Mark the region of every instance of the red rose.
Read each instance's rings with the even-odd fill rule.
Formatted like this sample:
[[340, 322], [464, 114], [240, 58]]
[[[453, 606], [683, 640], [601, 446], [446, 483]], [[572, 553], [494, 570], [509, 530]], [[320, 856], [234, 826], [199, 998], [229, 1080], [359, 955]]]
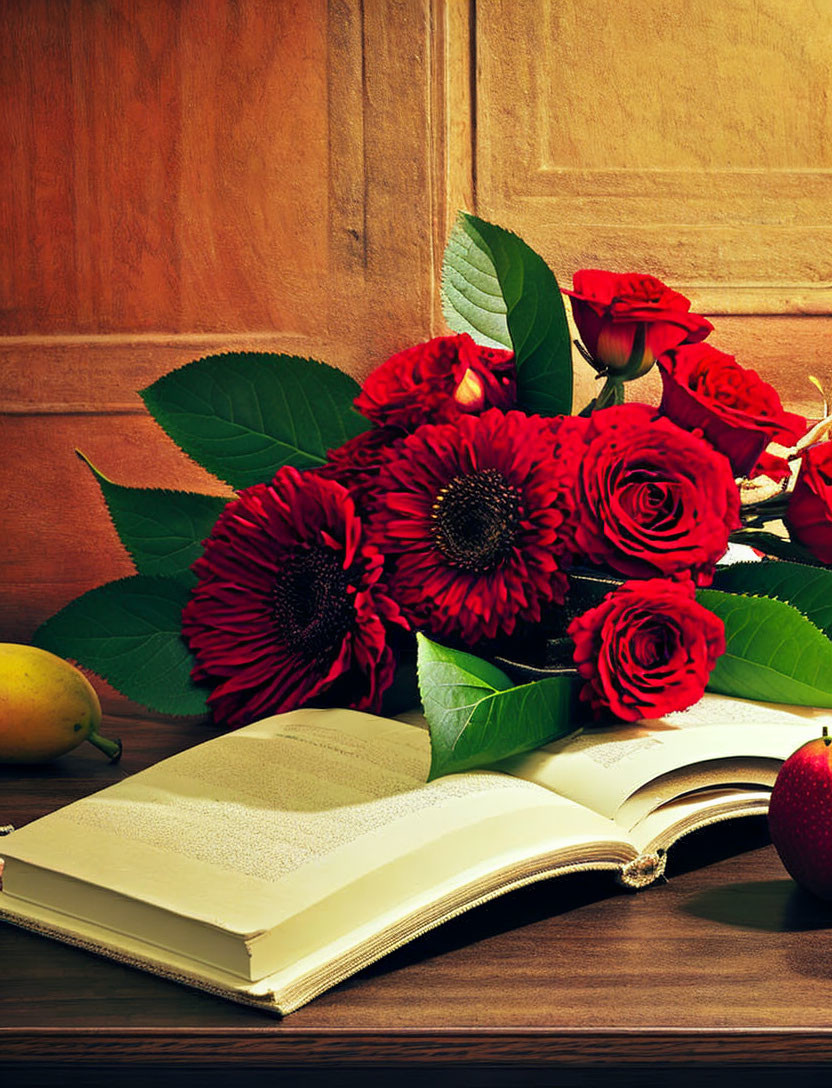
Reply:
[[701, 697], [718, 656], [726, 650], [723, 621], [696, 602], [692, 582], [661, 579], [626, 582], [605, 597], [601, 604], [574, 619], [567, 630], [575, 644], [574, 657], [580, 676], [587, 681], [580, 697], [589, 702], [597, 714], [606, 709], [624, 721], [661, 717], [670, 712], [687, 708]]
[[424, 423], [454, 422], [465, 414], [479, 414], [493, 406], [507, 411], [516, 404], [516, 380], [513, 354], [508, 351], [480, 346], [466, 333], [435, 338], [395, 354], [369, 375], [354, 403], [357, 410], [377, 423], [412, 431]]
[[703, 340], [714, 327], [700, 315], [690, 313], [690, 301], [654, 277], [634, 273], [618, 275], [607, 271], [584, 269], [574, 274], [572, 291], [563, 291], [570, 297], [574, 318], [585, 347], [601, 369], [607, 369], [626, 379], [634, 378], [646, 372], [660, 355], [682, 343], [693, 343]]
[[803, 456], [798, 476], [789, 503], [785, 519], [791, 537], [808, 548], [822, 563], [832, 564], [832, 441], [825, 441], [807, 449]]
[[763, 475], [774, 481], [788, 480], [791, 475], [791, 469], [788, 460], [765, 450], [761, 453], [755, 466], [748, 475], [751, 479]]
[[711, 444], [729, 458], [735, 476], [757, 475], [762, 471], [780, 477], [789, 476], [788, 464], [782, 459], [767, 458], [760, 463], [764, 448], [773, 440], [790, 447], [806, 432], [805, 417], [785, 411], [776, 390], [753, 371], [737, 364], [734, 357], [706, 344], [695, 344], [671, 349], [660, 360], [663, 385], [662, 412], [685, 430], [700, 429]]
[[577, 547], [591, 562], [606, 565], [630, 577], [649, 577], [689, 572], [702, 584], [709, 584], [715, 564], [725, 551], [730, 533], [739, 526], [739, 494], [728, 460], [699, 438], [684, 431], [665, 418], [652, 418], [644, 405], [612, 407], [593, 414], [578, 482], [578, 522], [575, 532]]

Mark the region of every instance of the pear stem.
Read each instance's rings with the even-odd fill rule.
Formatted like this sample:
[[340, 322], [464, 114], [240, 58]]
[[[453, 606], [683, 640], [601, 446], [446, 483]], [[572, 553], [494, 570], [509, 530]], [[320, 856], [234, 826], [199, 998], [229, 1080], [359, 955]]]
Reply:
[[829, 730], [827, 725], [823, 725], [822, 730], [822, 738], [825, 744], [828, 748], [832, 743], [832, 737], [829, 736]]
[[108, 756], [111, 763], [117, 762], [121, 756], [122, 752], [122, 743], [119, 739], [111, 740], [101, 735], [94, 730], [85, 738]]

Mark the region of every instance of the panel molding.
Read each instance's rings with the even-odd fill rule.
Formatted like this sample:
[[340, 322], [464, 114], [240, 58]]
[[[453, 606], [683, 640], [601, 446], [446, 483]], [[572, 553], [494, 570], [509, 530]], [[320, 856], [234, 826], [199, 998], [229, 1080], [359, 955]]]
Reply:
[[440, 289], [441, 269], [446, 240], [459, 210], [476, 211], [475, 145], [476, 133], [475, 0], [430, 0], [431, 31], [430, 38], [430, 109], [432, 236], [432, 335], [447, 331], [441, 307]]
[[364, 74], [366, 69], [364, 5], [346, 0], [328, 0], [327, 75], [329, 131], [330, 271], [361, 275], [367, 266], [367, 173], [365, 131], [365, 99]]
[[364, 362], [361, 345], [345, 346], [332, 341], [275, 333], [231, 333], [220, 335], [194, 334], [188, 335], [144, 334], [140, 335], [0, 337], [0, 416], [36, 414], [148, 414], [138, 391], [169, 372], [204, 356], [239, 351], [267, 351], [315, 358], [353, 374], [360, 370]]
[[[458, 58], [455, 28], [468, 9], [447, 0], [219, 0], [206, 4], [117, 0], [94, 4], [33, 1], [8, 7], [0, 51], [7, 94], [0, 104], [0, 138], [7, 137], [0, 172], [0, 440], [6, 455], [0, 474], [0, 536], [6, 545], [0, 599], [0, 637], [25, 640], [45, 617], [81, 591], [131, 572], [94, 479], [73, 452], [78, 446], [115, 479], [128, 484], [215, 491], [219, 484], [180, 452], [148, 414], [137, 391], [197, 357], [234, 350], [277, 351], [319, 359], [361, 378], [393, 352], [429, 336], [435, 317], [436, 243], [447, 188], [460, 187], [458, 114], [441, 106], [440, 92], [454, 98], [469, 78], [470, 64]], [[444, 168], [436, 171], [431, 131], [438, 111], [446, 117]]]
[[[812, 0], [777, 6], [777, 0], [729, 0], [715, 7], [702, 0], [681, 11], [655, 0], [625, 0], [613, 7], [602, 1], [493, 0], [475, 12], [477, 213], [521, 234], [550, 263], [562, 283], [582, 266], [651, 272], [688, 296], [697, 310], [712, 315], [782, 316], [832, 314], [832, 145], [827, 134], [831, 88], [827, 56], [832, 34]], [[775, 82], [764, 61], [776, 56]], [[639, 37], [645, 27], [655, 32], [648, 42]]]

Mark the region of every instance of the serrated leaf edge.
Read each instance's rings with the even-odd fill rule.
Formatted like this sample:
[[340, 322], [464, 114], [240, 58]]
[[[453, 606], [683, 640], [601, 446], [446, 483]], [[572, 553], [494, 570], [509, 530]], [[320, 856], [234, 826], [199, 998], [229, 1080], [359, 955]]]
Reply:
[[[800, 609], [790, 600], [767, 593], [749, 593], [717, 587], [701, 587], [701, 588], [723, 593], [727, 595], [755, 599], [769, 599], [789, 606], [820, 631], [822, 635], [832, 641], [831, 637], [824, 628], [818, 627], [814, 620]], [[777, 566], [781, 563], [791, 563], [793, 566], [822, 573], [826, 570], [832, 577], [832, 569], [788, 560], [776, 560]], [[759, 561], [741, 561], [730, 566], [727, 570], [741, 568], [752, 570], [759, 568]]]
[[[161, 575], [150, 575], [138, 573], [103, 583], [77, 596], [38, 626], [31, 638], [31, 645], [40, 646], [38, 636], [64, 609], [102, 589], [133, 581], [138, 578], [155, 581], [168, 582], [182, 588], [182, 583], [173, 577]], [[209, 711], [207, 705], [202, 713], [188, 713], [173, 711], [157, 704], [155, 700], [131, 699], [148, 709], [169, 717], [188, 719], [204, 717]], [[102, 682], [110, 685], [116, 690], [120, 690], [114, 683], [91, 666], [74, 657], [68, 657], [64, 659], [74, 663], [91, 674], [99, 678]], [[164, 633], [157, 629], [156, 634]], [[192, 681], [197, 689], [200, 686]], [[206, 687], [206, 700], [209, 693]]]
[[[791, 602], [767, 594], [743, 593], [709, 587], [700, 587], [703, 591], [721, 593], [727, 597], [757, 600], [767, 600], [787, 607], [800, 616], [826, 640], [832, 641], [823, 629], [817, 626], [814, 621]], [[711, 612], [707, 605], [703, 603], [702, 606]]]
[[[131, 561], [136, 574], [145, 577], [157, 577], [178, 580], [179, 576], [172, 574], [162, 575], [150, 574], [140, 570], [136, 555], [123, 538], [114, 517], [110, 501], [102, 485], [102, 481], [110, 486], [131, 492], [160, 493], [164, 494], [192, 496], [211, 499], [215, 498], [230, 502], [232, 498], [227, 499], [223, 496], [216, 496], [205, 493], [187, 491], [183, 489], [161, 488], [152, 487], [144, 488], [119, 483], [113, 480], [100, 471], [82, 451], [76, 448], [75, 452], [84, 463], [88, 466], [98, 484], [109, 520], [118, 539]], [[182, 568], [181, 577], [189, 573], [189, 568]]]
[[[286, 360], [306, 364], [315, 364], [324, 369], [332, 372], [353, 385], [357, 396], [361, 386], [352, 375], [319, 359], [284, 352], [228, 350], [201, 356], [170, 370], [137, 392], [147, 410], [158, 426], [170, 438], [185, 457], [201, 469], [210, 473], [213, 477], [235, 490], [240, 490], [234, 483], [214, 468], [208, 468], [192, 454], [185, 450], [171, 433], [157, 413], [157, 409], [152, 402], [152, 394], [155, 389], [173, 379], [184, 370], [204, 362], [231, 357], [238, 359], [249, 357]], [[321, 466], [326, 463], [326, 458], [313, 454], [307, 454], [309, 458], [318, 461]], [[370, 425], [370, 421], [354, 409], [348, 409], [358, 418]], [[270, 441], [278, 441], [263, 429], [262, 436]], [[320, 429], [316, 419], [315, 424]]]

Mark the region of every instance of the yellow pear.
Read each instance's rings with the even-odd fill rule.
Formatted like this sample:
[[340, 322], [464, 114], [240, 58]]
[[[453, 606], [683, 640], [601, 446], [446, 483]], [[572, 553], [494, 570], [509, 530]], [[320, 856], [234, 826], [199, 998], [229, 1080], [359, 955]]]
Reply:
[[79, 670], [56, 655], [32, 646], [0, 642], [0, 763], [37, 763], [57, 758], [88, 740], [115, 761], [121, 756], [121, 742], [101, 737], [97, 731], [101, 721], [101, 707], [96, 691]]

